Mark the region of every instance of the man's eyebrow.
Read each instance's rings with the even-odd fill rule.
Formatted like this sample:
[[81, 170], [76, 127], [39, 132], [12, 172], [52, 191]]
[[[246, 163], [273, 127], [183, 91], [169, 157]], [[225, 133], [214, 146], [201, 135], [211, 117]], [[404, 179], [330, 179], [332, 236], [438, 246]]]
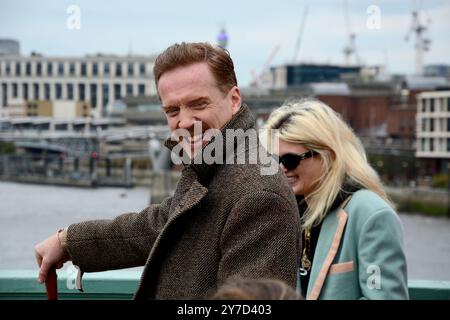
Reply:
[[[196, 105], [194, 104], [199, 103], [205, 101], [209, 101], [209, 98], [205, 96], [201, 96], [203, 97], [199, 97], [192, 100], [187, 101], [189, 102], [184, 103], [184, 105], [189, 106]], [[166, 105], [161, 105], [163, 109], [166, 109], [175, 107], [179, 107], [181, 105], [175, 104], [170, 104]]]
[[198, 97], [200, 98], [196, 98], [187, 102], [186, 105], [196, 105], [194, 104], [202, 102], [206, 101], [209, 101], [208, 97]]
[[162, 105], [161, 103], [162, 109], [166, 109], [178, 107], [177, 105]]

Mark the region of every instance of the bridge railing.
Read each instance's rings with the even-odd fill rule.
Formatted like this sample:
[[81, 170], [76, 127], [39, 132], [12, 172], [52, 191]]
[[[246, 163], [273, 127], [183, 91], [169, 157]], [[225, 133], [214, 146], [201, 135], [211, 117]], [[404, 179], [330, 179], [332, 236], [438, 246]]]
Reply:
[[[75, 279], [74, 275], [68, 275], [58, 270], [58, 291], [60, 299], [107, 300], [111, 299], [126, 300], [132, 299], [142, 271], [131, 271], [125, 270], [90, 273], [85, 274], [83, 278], [83, 293], [79, 292], [75, 287]], [[0, 270], [0, 300], [46, 300], [45, 287], [37, 282], [38, 270]], [[409, 288], [410, 298], [414, 300], [450, 300], [450, 281], [410, 280], [408, 284]]]

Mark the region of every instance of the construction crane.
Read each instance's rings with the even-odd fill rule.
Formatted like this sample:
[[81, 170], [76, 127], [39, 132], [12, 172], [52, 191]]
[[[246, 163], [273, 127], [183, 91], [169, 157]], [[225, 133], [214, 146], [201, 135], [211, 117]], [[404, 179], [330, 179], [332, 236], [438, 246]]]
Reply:
[[300, 50], [301, 43], [303, 32], [307, 17], [308, 13], [308, 6], [306, 6], [304, 11], [299, 31], [297, 38], [296, 45], [295, 43], [294, 53], [292, 61], [293, 65], [294, 64], [297, 62], [299, 50]]
[[[421, 23], [420, 19], [419, 10], [412, 10], [412, 23], [410, 29], [405, 37], [405, 41], [409, 41], [412, 32], [415, 36], [415, 54], [416, 74], [421, 75], [423, 74], [423, 66], [424, 52], [429, 51], [431, 42], [425, 35], [428, 29], [425, 25]], [[428, 17], [428, 24], [431, 24], [431, 19]]]
[[276, 45], [272, 50], [268, 58], [262, 68], [259, 74], [257, 74], [255, 70], [251, 70], [251, 73], [253, 80], [250, 85], [253, 87], [259, 87], [267, 85], [268, 80], [267, 82], [266, 76], [267, 77], [269, 71], [270, 65], [274, 58], [280, 48], [280, 45]]
[[[270, 84], [270, 78], [271, 80], [269, 69], [270, 65], [274, 58], [280, 48], [280, 45], [276, 45], [272, 50], [268, 58], [262, 68], [259, 74], [254, 70], [251, 70], [252, 80], [249, 86], [256, 87], [265, 87]], [[292, 62], [294, 65], [297, 61], [299, 52], [301, 44], [302, 37], [308, 13], [308, 6], [306, 6], [304, 12], [303, 10], [303, 15], [301, 23], [295, 46], [294, 51]]]
[[348, 36], [348, 44], [344, 47], [343, 51], [345, 59], [345, 64], [348, 65], [351, 63], [351, 57], [354, 56], [356, 65], [360, 63], [359, 58], [357, 54], [355, 42], [356, 34], [351, 31], [350, 21], [348, 13], [348, 7], [347, 0], [344, 0], [344, 13], [346, 32]]

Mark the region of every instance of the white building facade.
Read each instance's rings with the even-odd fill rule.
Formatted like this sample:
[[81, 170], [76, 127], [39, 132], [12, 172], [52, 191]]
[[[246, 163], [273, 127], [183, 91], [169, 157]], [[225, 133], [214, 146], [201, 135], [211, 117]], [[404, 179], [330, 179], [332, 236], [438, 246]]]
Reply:
[[138, 56], [134, 55], [128, 56], [100, 55], [80, 57], [48, 57], [37, 55], [27, 57], [18, 55], [0, 55], [0, 110], [9, 106], [19, 105], [29, 100], [49, 100], [88, 101], [91, 108], [91, 116], [95, 118], [107, 116], [112, 110], [114, 102], [127, 96], [148, 95], [156, 94], [153, 75], [154, 56]]
[[420, 158], [441, 159], [450, 159], [450, 91], [431, 91], [420, 93], [417, 97], [418, 102], [416, 120], [416, 135], [417, 139], [416, 152], [416, 157]]

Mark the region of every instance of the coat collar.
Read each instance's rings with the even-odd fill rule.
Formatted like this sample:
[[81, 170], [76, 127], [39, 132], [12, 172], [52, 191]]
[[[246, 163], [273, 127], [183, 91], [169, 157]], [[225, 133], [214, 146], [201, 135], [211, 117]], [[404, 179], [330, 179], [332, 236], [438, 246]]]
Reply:
[[177, 186], [177, 190], [173, 196], [172, 205], [168, 222], [170, 222], [174, 220], [184, 213], [196, 206], [208, 193], [208, 189], [199, 182], [196, 174], [192, 167], [188, 166], [183, 169], [183, 173], [181, 178]]
[[319, 297], [326, 278], [340, 245], [348, 217], [348, 213], [343, 209], [350, 199], [350, 196], [343, 204], [328, 214], [323, 221], [313, 261], [308, 288], [307, 299], [310, 300], [315, 300]]

